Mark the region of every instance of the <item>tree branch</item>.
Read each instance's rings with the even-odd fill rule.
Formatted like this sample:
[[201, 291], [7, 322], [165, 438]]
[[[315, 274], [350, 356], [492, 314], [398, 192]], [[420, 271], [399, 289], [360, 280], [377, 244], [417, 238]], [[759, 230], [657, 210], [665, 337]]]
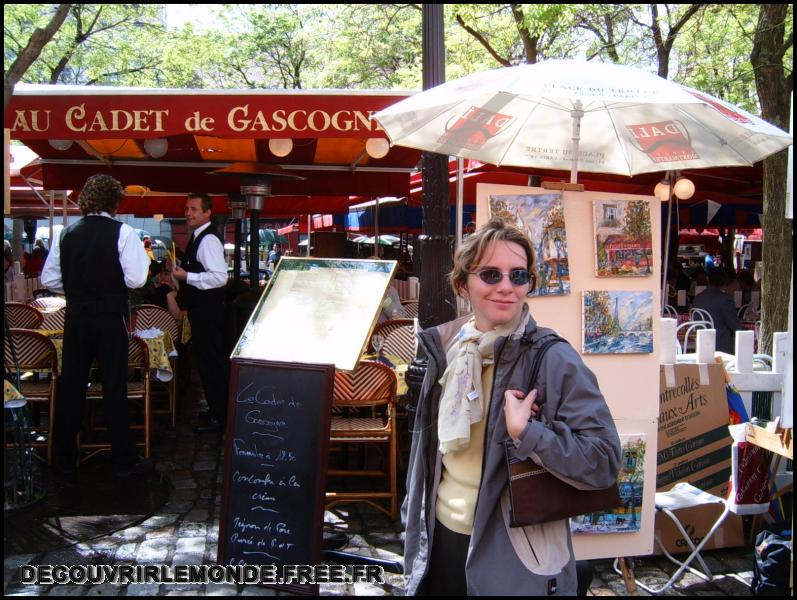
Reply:
[[456, 15], [457, 23], [479, 42], [490, 54], [494, 59], [504, 66], [511, 66], [511, 63], [507, 60], [498, 55], [498, 54], [484, 37], [475, 30], [466, 24], [460, 15]]
[[40, 55], [44, 47], [53, 37], [60, 28], [67, 16], [72, 4], [61, 4], [48, 24], [45, 28], [37, 28], [31, 36], [27, 44], [18, 55], [4, 75], [4, 111], [11, 99], [15, 85]]

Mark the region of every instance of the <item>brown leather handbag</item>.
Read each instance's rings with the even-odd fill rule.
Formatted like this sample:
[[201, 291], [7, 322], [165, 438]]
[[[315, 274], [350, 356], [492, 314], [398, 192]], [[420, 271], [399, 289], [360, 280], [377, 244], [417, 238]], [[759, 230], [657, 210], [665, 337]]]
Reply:
[[[594, 512], [602, 512], [616, 508], [622, 504], [616, 483], [606, 489], [596, 490], [580, 490], [559, 479], [543, 467], [539, 466], [530, 459], [519, 459], [513, 455], [514, 445], [510, 439], [504, 444], [509, 475], [510, 527], [520, 527], [548, 522]], [[543, 356], [550, 346], [559, 341], [567, 341], [562, 338], [556, 337], [546, 341], [536, 352], [531, 369], [530, 389], [535, 385]]]

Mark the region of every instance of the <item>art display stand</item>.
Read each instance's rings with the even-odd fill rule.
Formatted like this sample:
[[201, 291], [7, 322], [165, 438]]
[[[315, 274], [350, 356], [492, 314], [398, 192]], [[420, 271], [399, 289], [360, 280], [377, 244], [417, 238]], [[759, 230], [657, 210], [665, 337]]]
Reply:
[[[574, 552], [578, 560], [650, 555], [653, 550], [659, 381], [659, 321], [656, 307], [660, 306], [660, 263], [657, 250], [660, 246], [660, 218], [659, 201], [650, 196], [615, 194], [554, 189], [488, 184], [477, 184], [477, 227], [485, 224], [491, 215], [490, 200], [497, 198], [505, 201], [504, 207], [511, 211], [517, 206], [529, 207], [519, 215], [530, 223], [547, 223], [547, 237], [540, 231], [529, 233], [537, 253], [546, 254], [549, 293], [534, 296], [528, 300], [532, 315], [539, 325], [553, 328], [580, 353], [584, 362], [596, 376], [624, 445], [624, 453], [619, 484], [624, 506], [607, 516], [572, 520]], [[610, 201], [625, 202], [643, 202], [649, 207], [652, 262], [649, 275], [624, 277], [598, 277], [597, 272], [598, 260], [596, 250], [596, 207]], [[584, 320], [585, 292], [645, 293], [653, 311], [650, 327], [652, 344], [644, 350], [621, 354], [585, 352]], [[562, 210], [548, 216], [534, 211], [534, 203], [523, 197], [560, 195]], [[568, 293], [559, 293], [560, 281]]]

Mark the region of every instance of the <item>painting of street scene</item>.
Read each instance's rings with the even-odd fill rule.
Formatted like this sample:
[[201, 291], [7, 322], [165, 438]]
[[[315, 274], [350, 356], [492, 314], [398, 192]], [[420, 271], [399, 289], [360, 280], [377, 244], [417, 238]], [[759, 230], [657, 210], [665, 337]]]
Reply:
[[490, 196], [489, 203], [491, 217], [497, 216], [514, 223], [530, 237], [536, 253], [538, 278], [537, 287], [531, 296], [565, 295], [570, 293], [570, 281], [566, 230], [562, 198], [560, 193], [547, 194]]
[[610, 354], [651, 353], [653, 349], [653, 293], [645, 291], [584, 291], [583, 296], [583, 353], [588, 354]]
[[644, 465], [646, 446], [646, 436], [642, 432], [633, 434], [620, 434], [622, 449], [621, 469], [618, 475], [617, 482], [622, 505], [612, 511], [592, 513], [572, 518], [570, 523], [572, 532], [582, 534], [619, 533], [632, 533], [637, 532], [641, 529], [642, 501], [644, 486]]
[[594, 219], [596, 250], [596, 277], [627, 277], [652, 275], [653, 255], [649, 203], [643, 200], [594, 200]]

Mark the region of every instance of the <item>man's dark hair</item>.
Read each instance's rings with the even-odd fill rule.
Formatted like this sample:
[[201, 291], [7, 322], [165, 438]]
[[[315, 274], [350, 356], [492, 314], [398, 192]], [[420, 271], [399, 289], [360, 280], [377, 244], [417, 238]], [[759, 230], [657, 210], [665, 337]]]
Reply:
[[201, 192], [193, 192], [188, 195], [188, 199], [197, 198], [202, 201], [202, 208], [203, 212], [207, 211], [212, 210], [212, 202], [210, 197], [207, 193]]
[[103, 211], [115, 216], [119, 204], [124, 196], [124, 191], [119, 181], [106, 174], [97, 174], [88, 178], [80, 193], [78, 204], [83, 215], [86, 215]]
[[719, 267], [715, 267], [708, 272], [708, 284], [716, 286], [723, 286], [727, 281], [726, 275], [723, 269]]

